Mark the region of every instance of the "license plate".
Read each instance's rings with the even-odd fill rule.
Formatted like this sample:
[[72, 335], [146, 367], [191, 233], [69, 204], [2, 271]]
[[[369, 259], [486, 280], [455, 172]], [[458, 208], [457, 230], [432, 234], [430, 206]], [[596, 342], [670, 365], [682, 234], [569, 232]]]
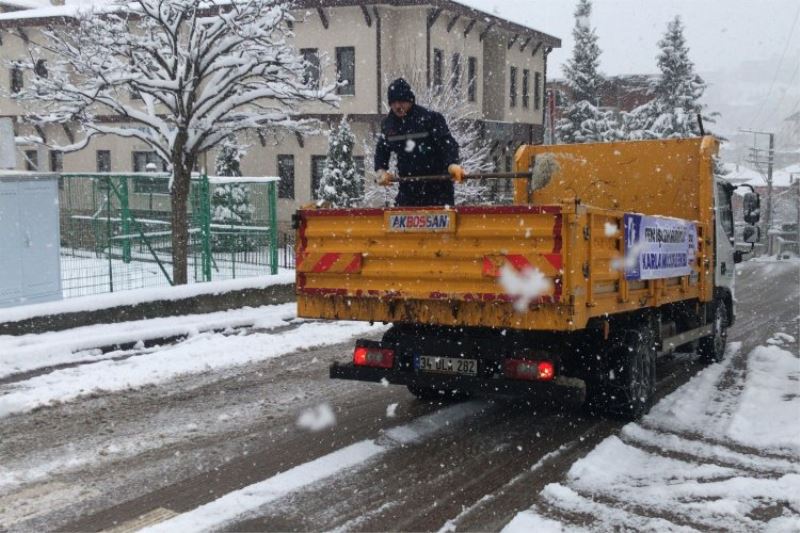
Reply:
[[408, 212], [388, 211], [385, 214], [385, 227], [387, 232], [402, 233], [425, 232], [443, 232], [450, 233], [455, 232], [456, 224], [456, 212], [449, 210], [425, 211], [412, 211]]
[[453, 358], [421, 355], [417, 359], [417, 367], [420, 371], [477, 376], [477, 360], [472, 359]]

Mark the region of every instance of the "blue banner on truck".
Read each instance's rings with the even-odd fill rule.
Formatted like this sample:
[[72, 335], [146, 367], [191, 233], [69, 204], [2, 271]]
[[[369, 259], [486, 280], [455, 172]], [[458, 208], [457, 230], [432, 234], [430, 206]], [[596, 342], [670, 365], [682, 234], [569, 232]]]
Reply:
[[630, 280], [649, 280], [690, 275], [695, 261], [697, 249], [697, 233], [695, 223], [685, 220], [634, 214], [624, 214], [625, 266], [625, 279]]

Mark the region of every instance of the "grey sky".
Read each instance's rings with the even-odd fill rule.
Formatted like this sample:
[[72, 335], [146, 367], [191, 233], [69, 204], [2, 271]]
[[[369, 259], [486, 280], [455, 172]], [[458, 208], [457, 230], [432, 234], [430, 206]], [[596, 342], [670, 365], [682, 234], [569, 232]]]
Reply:
[[[667, 22], [676, 15], [681, 15], [686, 27], [686, 35], [693, 59], [699, 71], [705, 72], [731, 69], [743, 62], [780, 56], [789, 38], [793, 22], [800, 7], [798, 0], [594, 0], [593, 5], [592, 25], [596, 28], [602, 50], [601, 69], [605, 74], [639, 73], [654, 72], [658, 41], [666, 28]], [[577, 2], [570, 0], [463, 0], [464, 3], [495, 13], [561, 38], [563, 47], [551, 55], [550, 67], [554, 75], [560, 75], [561, 66], [567, 58], [572, 46], [573, 11]], [[795, 27], [784, 63], [800, 61], [800, 27]]]
[[[780, 132], [785, 125], [784, 119], [800, 109], [800, 0], [594, 0], [591, 23], [596, 29], [602, 51], [600, 69], [603, 74], [657, 73], [658, 43], [669, 21], [676, 15], [682, 16], [691, 59], [709, 84], [704, 100], [709, 110], [722, 113], [715, 127], [723, 135], [730, 135], [740, 128], [765, 128]], [[553, 51], [548, 61], [548, 78], [562, 76], [562, 66], [569, 57], [573, 46], [571, 31], [574, 25], [574, 11], [577, 0], [457, 0], [462, 3], [514, 20], [562, 39], [562, 48]]]

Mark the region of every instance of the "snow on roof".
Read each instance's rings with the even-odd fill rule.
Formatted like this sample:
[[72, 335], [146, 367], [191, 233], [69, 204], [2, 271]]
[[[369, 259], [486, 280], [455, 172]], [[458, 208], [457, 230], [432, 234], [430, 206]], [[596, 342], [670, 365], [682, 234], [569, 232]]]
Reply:
[[51, 4], [49, 0], [0, 0], [0, 5], [4, 5], [13, 7], [17, 8], [28, 9], [32, 9], [50, 6]]
[[80, 8], [85, 6], [80, 5], [70, 4], [70, 5], [42, 7], [27, 9], [0, 14], [0, 21], [13, 20], [41, 19], [48, 18], [73, 16]]
[[[767, 180], [766, 169], [762, 172], [744, 166], [731, 163], [725, 163], [724, 166], [729, 172], [725, 177], [726, 180], [735, 185], [747, 184], [756, 187], [767, 187]], [[790, 187], [791, 171], [788, 169], [773, 170], [773, 186], [778, 187]], [[800, 168], [796, 171], [800, 173]], [[799, 164], [794, 166], [800, 167]]]

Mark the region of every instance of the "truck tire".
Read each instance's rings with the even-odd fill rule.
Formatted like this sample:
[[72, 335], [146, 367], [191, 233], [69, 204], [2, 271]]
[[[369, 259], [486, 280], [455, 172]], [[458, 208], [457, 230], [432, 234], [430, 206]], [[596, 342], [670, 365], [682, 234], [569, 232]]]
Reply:
[[699, 339], [698, 353], [701, 360], [706, 363], [716, 363], [720, 362], [724, 359], [727, 341], [728, 310], [724, 301], [720, 300], [716, 300], [713, 321], [712, 323], [713, 331], [712, 335]]
[[655, 336], [651, 325], [644, 325], [637, 328], [623, 330], [612, 343], [607, 353], [608, 359], [608, 368], [602, 384], [603, 397], [599, 403], [605, 413], [612, 417], [627, 420], [636, 420], [648, 412], [654, 399], [656, 380], [656, 359]]

